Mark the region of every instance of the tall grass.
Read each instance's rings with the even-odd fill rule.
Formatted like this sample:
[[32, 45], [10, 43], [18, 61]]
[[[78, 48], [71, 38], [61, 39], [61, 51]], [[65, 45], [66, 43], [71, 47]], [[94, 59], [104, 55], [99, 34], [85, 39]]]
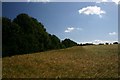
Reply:
[[9, 57], [6, 57], [2, 59], [3, 63], [3, 78], [112, 78], [110, 77], [117, 78], [118, 76], [118, 46], [116, 45], [95, 45], [93, 46], [77, 46], [65, 49], [48, 51], [47, 52], [43, 52], [30, 54], [21, 55]]

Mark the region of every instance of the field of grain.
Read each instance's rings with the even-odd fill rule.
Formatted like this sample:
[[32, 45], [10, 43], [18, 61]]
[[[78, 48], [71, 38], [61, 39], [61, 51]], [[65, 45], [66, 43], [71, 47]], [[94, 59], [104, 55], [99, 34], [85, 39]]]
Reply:
[[93, 46], [77, 46], [65, 49], [48, 51], [44, 52], [30, 54], [11, 56], [13, 57], [4, 57], [2, 60], [2, 66], [3, 66], [2, 70], [2, 74], [3, 78], [112, 78], [117, 78], [118, 76], [118, 45], [95, 45]]

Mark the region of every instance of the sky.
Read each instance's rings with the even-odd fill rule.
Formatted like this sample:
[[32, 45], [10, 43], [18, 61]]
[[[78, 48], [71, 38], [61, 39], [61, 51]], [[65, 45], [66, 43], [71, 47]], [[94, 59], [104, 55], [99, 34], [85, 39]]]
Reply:
[[113, 2], [117, 4], [118, 4], [118, 3], [120, 0], [0, 0], [3, 2]]
[[66, 38], [73, 40], [78, 43], [82, 43], [89, 42], [98, 43], [111, 42], [118, 41], [118, 4], [117, 4], [113, 2], [91, 2], [45, 2], [47, 3], [39, 2], [34, 3], [30, 2], [3, 2], [2, 5], [2, 16], [7, 17], [11, 19], [14, 19], [17, 15], [21, 13], [25, 13], [35, 18], [44, 25], [48, 33], [49, 32], [50, 34], [54, 34], [56, 35], [62, 40]]

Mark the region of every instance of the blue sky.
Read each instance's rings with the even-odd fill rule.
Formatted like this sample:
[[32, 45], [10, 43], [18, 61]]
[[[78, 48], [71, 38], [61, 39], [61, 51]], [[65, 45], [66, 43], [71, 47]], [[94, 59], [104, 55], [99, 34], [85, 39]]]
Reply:
[[3, 2], [113, 2], [117, 4], [118, 4], [118, 3], [120, 0], [0, 0]]
[[57, 35], [61, 40], [66, 39], [64, 38], [69, 38], [79, 43], [84, 42], [104, 42], [108, 42], [117, 41], [118, 37], [118, 5], [114, 3], [109, 2], [105, 3], [87, 2], [54, 2], [42, 3], [20, 2], [16, 2], [12, 3], [12, 2], [10, 3], [2, 3], [2, 15], [12, 19], [16, 17], [16, 15], [17, 15], [21, 13], [26, 13], [31, 16], [35, 18], [39, 21], [42, 22], [49, 33]]

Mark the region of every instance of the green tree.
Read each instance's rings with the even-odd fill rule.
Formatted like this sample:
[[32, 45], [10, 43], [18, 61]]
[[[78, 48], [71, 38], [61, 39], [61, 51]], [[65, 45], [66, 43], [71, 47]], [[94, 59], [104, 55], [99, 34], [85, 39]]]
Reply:
[[55, 35], [52, 35], [47, 32], [46, 31], [45, 27], [44, 26], [41, 22], [37, 21], [37, 19], [33, 18], [26, 14], [22, 13], [23, 14], [19, 14], [12, 22], [10, 19], [3, 17], [2, 19], [2, 23], [3, 27], [2, 30], [3, 51], [3, 56], [8, 56], [20, 54], [32, 53], [35, 52], [44, 51], [48, 50], [57, 49], [65, 48], [75, 46], [78, 44], [73, 41], [69, 39], [65, 39], [65, 40], [61, 42], [59, 38]]
[[7, 18], [2, 18], [3, 23], [2, 27], [3, 25], [2, 29], [2, 33], [3, 37], [2, 35], [3, 50], [3, 56], [6, 55], [12, 55], [19, 52], [18, 50], [18, 46], [19, 47], [17, 42], [19, 38], [20, 30], [20, 26], [15, 23], [11, 22], [11, 20]]
[[49, 36], [51, 40], [51, 49], [60, 49], [60, 40], [57, 36], [53, 35], [49, 35]]
[[74, 46], [77, 46], [77, 43], [69, 39], [66, 39], [62, 41], [62, 43], [66, 48]]

